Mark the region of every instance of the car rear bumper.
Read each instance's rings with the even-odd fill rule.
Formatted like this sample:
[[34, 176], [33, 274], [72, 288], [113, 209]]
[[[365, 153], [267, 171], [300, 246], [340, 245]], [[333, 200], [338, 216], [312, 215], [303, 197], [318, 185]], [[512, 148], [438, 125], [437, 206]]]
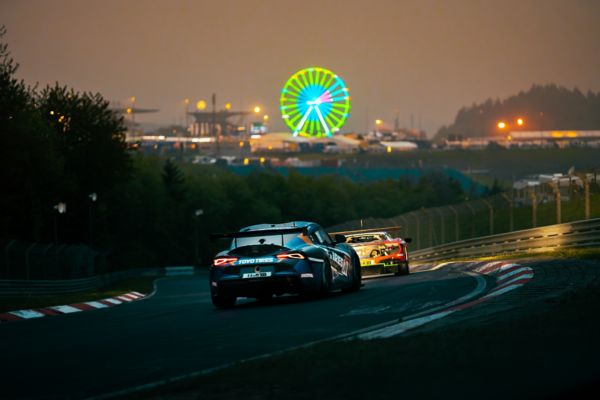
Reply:
[[316, 284], [312, 274], [290, 274], [280, 275], [278, 274], [270, 277], [244, 279], [236, 278], [226, 278], [214, 281], [211, 280], [211, 292], [223, 295], [241, 297], [257, 297], [264, 294], [297, 294], [316, 290]]
[[361, 267], [393, 267], [407, 263], [407, 260], [403, 258], [388, 258], [384, 259], [361, 259]]

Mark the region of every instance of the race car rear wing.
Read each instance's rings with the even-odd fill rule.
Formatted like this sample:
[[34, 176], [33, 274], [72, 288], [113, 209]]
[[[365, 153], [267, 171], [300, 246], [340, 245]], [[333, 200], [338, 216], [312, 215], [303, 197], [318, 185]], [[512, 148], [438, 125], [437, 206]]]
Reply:
[[329, 235], [332, 236], [339, 234], [344, 235], [360, 233], [369, 233], [373, 232], [390, 231], [399, 231], [403, 228], [400, 226], [394, 226], [390, 227], [373, 228], [357, 230], [345, 231], [333, 232], [329, 232]]
[[213, 241], [220, 239], [235, 239], [239, 238], [252, 237], [274, 235], [283, 235], [295, 233], [300, 233], [307, 234], [307, 227], [292, 227], [290, 228], [266, 229], [255, 230], [242, 232], [220, 233], [216, 233], [210, 234], [210, 240]]

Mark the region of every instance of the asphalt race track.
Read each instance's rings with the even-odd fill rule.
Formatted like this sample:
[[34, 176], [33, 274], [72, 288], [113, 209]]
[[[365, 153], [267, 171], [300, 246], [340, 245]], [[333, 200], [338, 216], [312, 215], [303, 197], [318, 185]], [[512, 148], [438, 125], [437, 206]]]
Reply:
[[[85, 398], [114, 392], [321, 340], [437, 309], [460, 298], [479, 296], [493, 289], [494, 281], [490, 277], [468, 274], [463, 263], [430, 271], [414, 273], [408, 276], [368, 280], [359, 292], [350, 294], [333, 293], [330, 297], [316, 300], [304, 300], [294, 296], [275, 298], [270, 303], [260, 303], [253, 300], [238, 300], [238, 305], [232, 310], [215, 310], [211, 304], [206, 275], [161, 279], [157, 284], [157, 292], [150, 298], [112, 308], [3, 324], [0, 328], [0, 353], [2, 357], [1, 398]], [[536, 278], [527, 285], [487, 304], [474, 307], [460, 316], [488, 316], [496, 312], [506, 312], [518, 303], [533, 297], [555, 294], [569, 282], [580, 285], [597, 278], [598, 270], [563, 266], [559, 262], [537, 261], [526, 264], [536, 271]], [[455, 322], [461, 318], [449, 318]], [[438, 320], [434, 326], [444, 323]]]

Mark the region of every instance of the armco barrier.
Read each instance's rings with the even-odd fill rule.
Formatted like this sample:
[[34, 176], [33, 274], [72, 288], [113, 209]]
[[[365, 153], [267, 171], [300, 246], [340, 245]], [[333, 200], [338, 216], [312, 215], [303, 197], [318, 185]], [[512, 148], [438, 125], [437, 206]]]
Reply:
[[99, 275], [87, 278], [63, 280], [0, 280], [0, 297], [25, 296], [54, 295], [87, 291], [96, 289], [124, 279], [142, 276], [159, 276], [165, 273], [163, 268], [149, 268], [145, 269], [135, 269]]
[[561, 248], [576, 248], [600, 246], [600, 218], [569, 223], [553, 225], [501, 234], [494, 235], [454, 242], [411, 252], [411, 259], [415, 261], [436, 261], [455, 258], [488, 256], [514, 253], [519, 252], [537, 252], [553, 250]]

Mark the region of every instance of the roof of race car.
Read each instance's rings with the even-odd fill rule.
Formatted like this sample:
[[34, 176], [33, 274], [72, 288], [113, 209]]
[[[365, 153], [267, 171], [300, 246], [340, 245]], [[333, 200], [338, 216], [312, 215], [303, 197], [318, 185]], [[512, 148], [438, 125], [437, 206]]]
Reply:
[[273, 230], [282, 229], [299, 228], [308, 227], [312, 225], [317, 225], [313, 222], [299, 221], [291, 221], [291, 222], [276, 224], [259, 224], [245, 227], [240, 230], [240, 232], [244, 232], [264, 230]]

